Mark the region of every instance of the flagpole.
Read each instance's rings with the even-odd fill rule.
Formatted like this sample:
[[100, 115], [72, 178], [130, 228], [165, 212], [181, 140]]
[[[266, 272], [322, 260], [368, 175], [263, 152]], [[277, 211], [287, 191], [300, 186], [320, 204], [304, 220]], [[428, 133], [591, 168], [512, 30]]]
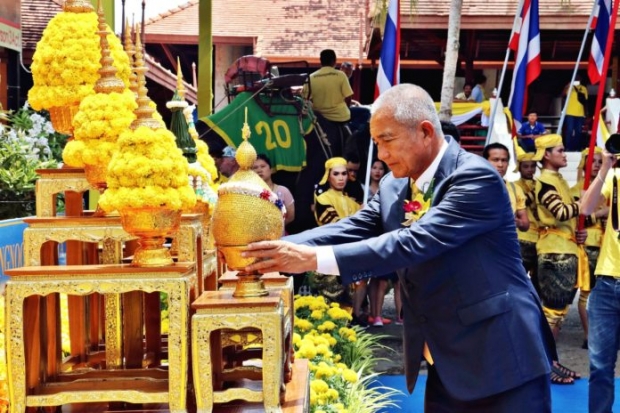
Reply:
[[556, 132], [557, 134], [562, 135], [562, 128], [566, 113], [566, 111], [573, 89], [572, 85], [575, 80], [585, 45], [595, 11], [598, 4], [598, 0], [594, 0], [594, 2], [591, 13], [588, 20], [585, 31], [583, 36], [581, 45], [576, 62], [569, 85], [572, 86], [567, 89], [566, 97]]
[[509, 37], [509, 45], [507, 48], [499, 83], [497, 89], [497, 94], [491, 112], [491, 117], [489, 123], [485, 145], [488, 145], [491, 138], [494, 125], [494, 121], [498, 106], [505, 75], [510, 54], [510, 43], [515, 32], [515, 28], [520, 17], [524, 2], [524, 0], [519, 0], [511, 33]]
[[[607, 75], [613, 42], [619, 4], [620, 0], [612, 0], [613, 6], [604, 57], [603, 64], [597, 97], [589, 146], [589, 154], [587, 158], [583, 190], [587, 190], [590, 184], [592, 167], [597, 137], [598, 127], [600, 120], [600, 113], [602, 106], [603, 97], [605, 93]], [[578, 226], [580, 230], [584, 228], [585, 216], [580, 215]]]

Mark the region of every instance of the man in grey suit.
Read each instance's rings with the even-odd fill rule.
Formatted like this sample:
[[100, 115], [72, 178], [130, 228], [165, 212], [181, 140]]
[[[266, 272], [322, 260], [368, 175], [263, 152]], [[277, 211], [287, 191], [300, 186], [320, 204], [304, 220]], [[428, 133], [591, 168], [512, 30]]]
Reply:
[[[413, 391], [422, 359], [426, 357], [429, 367], [425, 398], [425, 412], [534, 413], [551, 411], [549, 375], [551, 360], [556, 354], [538, 298], [522, 266], [514, 219], [505, 185], [498, 173], [481, 157], [463, 151], [451, 137], [444, 137], [432, 98], [421, 88], [409, 83], [392, 88], [380, 96], [373, 106], [370, 134], [377, 145], [379, 158], [387, 163], [392, 172], [382, 180], [378, 194], [359, 213], [335, 223], [288, 237], [281, 241], [269, 241], [252, 244], [244, 254], [262, 259], [246, 269], [250, 271], [300, 273], [311, 270], [340, 275], [345, 284], [385, 274], [397, 270], [401, 281], [404, 312], [405, 367], [409, 392]], [[422, 215], [424, 206], [412, 215], [404, 210], [405, 201], [414, 198], [419, 191], [430, 194], [430, 208]]]

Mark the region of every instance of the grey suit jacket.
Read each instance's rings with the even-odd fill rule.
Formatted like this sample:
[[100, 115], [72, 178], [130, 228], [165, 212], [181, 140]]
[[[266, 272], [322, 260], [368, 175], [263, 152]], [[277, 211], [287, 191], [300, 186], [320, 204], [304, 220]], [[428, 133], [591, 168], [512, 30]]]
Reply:
[[403, 205], [408, 191], [408, 179], [398, 179], [388, 174], [381, 183], [379, 191], [366, 207], [351, 217], [332, 224], [287, 237], [288, 241], [313, 245], [332, 245], [343, 282], [348, 283], [388, 273], [397, 270], [401, 283], [404, 317], [405, 367], [409, 392], [413, 391], [419, 370], [424, 342], [428, 344], [440, 379], [450, 393], [462, 400], [480, 399], [518, 386], [550, 371], [550, 359], [555, 357], [555, 348], [537, 296], [523, 268], [513, 215], [504, 182], [494, 169], [481, 157], [463, 151], [455, 141], [448, 137], [449, 146], [435, 175], [431, 209], [419, 220], [407, 228], [401, 224], [405, 220]]

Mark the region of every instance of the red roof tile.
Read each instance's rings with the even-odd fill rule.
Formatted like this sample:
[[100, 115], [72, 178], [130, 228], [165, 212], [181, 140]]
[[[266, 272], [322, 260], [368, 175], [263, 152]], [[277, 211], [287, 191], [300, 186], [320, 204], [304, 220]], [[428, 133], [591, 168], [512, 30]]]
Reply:
[[41, 37], [43, 31], [52, 17], [62, 10], [63, 0], [22, 0], [21, 8], [22, 46], [23, 50], [34, 50], [38, 41]]
[[[328, 1], [306, 0], [256, 0], [252, 2], [245, 0], [216, 0], [213, 4], [213, 36], [223, 38], [244, 38], [244, 42], [255, 37], [255, 55], [288, 57], [295, 56], [318, 56], [321, 50], [327, 48], [334, 49], [339, 57], [353, 59], [359, 58], [360, 42], [360, 26], [363, 22], [363, 13], [367, 0]], [[176, 39], [182, 37], [196, 40], [191, 42], [196, 45], [198, 37], [198, 0], [192, 0], [187, 3], [148, 21], [145, 28], [147, 40], [152, 36]]]

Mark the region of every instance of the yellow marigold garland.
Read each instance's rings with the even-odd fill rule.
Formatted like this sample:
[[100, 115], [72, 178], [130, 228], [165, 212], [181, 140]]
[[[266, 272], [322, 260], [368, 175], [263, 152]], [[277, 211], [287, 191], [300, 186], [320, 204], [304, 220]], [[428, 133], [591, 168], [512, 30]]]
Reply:
[[99, 200], [99, 205], [107, 212], [132, 208], [164, 207], [175, 210], [189, 209], [195, 205], [196, 197], [188, 182], [188, 165], [180, 149], [177, 148], [173, 134], [164, 128], [153, 130], [147, 127], [142, 126], [134, 130], [127, 130], [120, 137], [118, 141], [118, 150], [113, 156], [108, 168], [108, 188]]
[[[98, 71], [100, 67], [101, 50], [99, 43], [97, 13], [83, 13], [60, 12], [50, 20], [36, 48], [31, 67], [34, 85], [28, 93], [28, 100], [32, 107], [37, 110], [58, 106], [65, 106], [79, 102], [87, 96], [94, 94], [93, 86], [99, 77]], [[117, 75], [128, 87], [130, 70], [128, 56], [123, 49], [119, 39], [114, 34], [110, 34], [106, 37], [110, 45], [111, 55], [114, 60], [114, 65], [118, 70]]]
[[63, 159], [69, 166], [80, 167], [86, 165], [108, 165], [116, 149], [116, 142], [121, 133], [127, 130], [136, 116], [133, 112], [137, 107], [134, 95], [128, 88], [123, 93], [99, 93], [88, 96], [82, 100], [78, 111], [73, 121], [74, 129], [74, 140], [68, 143], [63, 152]]

